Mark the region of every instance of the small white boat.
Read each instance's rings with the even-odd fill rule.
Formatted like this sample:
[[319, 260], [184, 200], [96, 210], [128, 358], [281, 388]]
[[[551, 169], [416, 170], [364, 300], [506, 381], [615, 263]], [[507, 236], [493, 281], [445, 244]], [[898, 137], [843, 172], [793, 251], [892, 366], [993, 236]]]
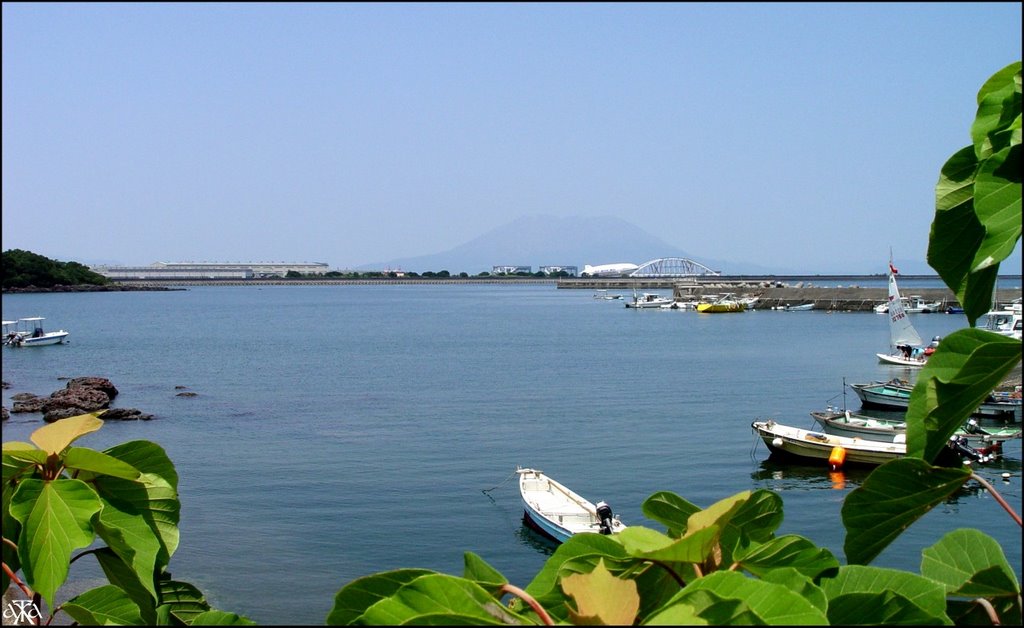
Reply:
[[[44, 331], [42, 323], [46, 318], [40, 317], [19, 318], [17, 323], [20, 328], [5, 335], [5, 344], [14, 347], [45, 346], [63, 343], [70, 332], [63, 330], [51, 332]], [[5, 325], [9, 322], [5, 321]]]
[[[945, 305], [940, 301], [930, 302], [918, 295], [914, 295], [907, 297], [901, 297], [901, 304], [905, 313], [909, 314], [916, 313], [932, 313], [945, 311]], [[888, 313], [890, 304], [886, 302], [875, 306], [874, 311], [881, 314]]]
[[528, 468], [517, 468], [521, 496], [524, 509], [524, 522], [530, 527], [559, 542], [567, 541], [573, 534], [585, 533], [614, 534], [626, 528], [606, 503], [599, 501], [596, 505], [546, 475], [540, 470]]
[[906, 452], [905, 437], [897, 442], [880, 442], [863, 439], [831, 435], [779, 424], [772, 420], [752, 422], [752, 429], [765, 443], [772, 453], [815, 461], [823, 461], [833, 466], [840, 467], [846, 464], [879, 465], [891, 460], [905, 456]]
[[622, 295], [615, 293], [609, 293], [607, 289], [596, 289], [593, 297], [594, 299], [609, 300], [617, 300], [622, 299]]
[[625, 301], [625, 307], [630, 308], [642, 309], [651, 308], [659, 308], [663, 306], [669, 306], [673, 304], [673, 300], [656, 293], [644, 293], [638, 296], [634, 294], [633, 301]]
[[784, 307], [784, 311], [809, 311], [813, 310], [814, 306], [814, 302], [811, 302], [798, 305], [788, 305]]

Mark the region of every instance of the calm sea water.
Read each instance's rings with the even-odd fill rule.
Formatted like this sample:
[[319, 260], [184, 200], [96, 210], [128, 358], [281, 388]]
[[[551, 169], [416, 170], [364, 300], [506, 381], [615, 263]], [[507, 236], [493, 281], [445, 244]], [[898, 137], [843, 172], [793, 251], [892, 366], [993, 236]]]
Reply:
[[[592, 500], [607, 500], [627, 524], [661, 527], [642, 517], [641, 501], [658, 490], [671, 490], [702, 507], [746, 489], [770, 488], [782, 496], [786, 510], [781, 532], [801, 534], [845, 559], [840, 507], [867, 472], [850, 470], [833, 477], [822, 467], [775, 464], [749, 424], [760, 417], [812, 428], [809, 411], [844, 402], [843, 384], [908, 375], [907, 371], [878, 364], [874, 354], [887, 348], [887, 318], [873, 313], [751, 311], [732, 316], [624, 308], [622, 302], [595, 300], [588, 290], [558, 290], [553, 286], [405, 286], [215, 287], [166, 292], [3, 295], [3, 319], [45, 315], [50, 327], [70, 330], [69, 345], [3, 351], [4, 406], [18, 392], [47, 394], [66, 385], [60, 378], [95, 375], [110, 378], [121, 392], [113, 404], [157, 415], [149, 422], [109, 423], [79, 444], [100, 449], [129, 440], [150, 439], [165, 447], [181, 474], [182, 542], [170, 565], [173, 576], [196, 584], [216, 607], [244, 614], [263, 624], [323, 624], [338, 589], [359, 576], [402, 567], [421, 567], [461, 575], [464, 550], [476, 552], [520, 587], [529, 583], [553, 548], [522, 526], [515, 465], [538, 467]], [[1021, 577], [1020, 530], [986, 491], [966, 489], [928, 514], [876, 560], [876, 565], [918, 570], [921, 550], [957, 527], [977, 527], [999, 541]], [[980, 470], [1018, 510], [1021, 506], [1021, 446], [1009, 443], [1004, 461]], [[922, 338], [947, 334], [967, 324], [961, 315], [929, 314], [913, 318]], [[15, 414], [3, 427], [4, 440], [22, 440], [43, 423], [39, 414]], [[94, 586], [98, 570], [80, 560], [71, 570], [77, 586]], [[854, 410], [860, 403], [850, 391], [845, 402]], [[177, 396], [182, 385], [196, 397]]]

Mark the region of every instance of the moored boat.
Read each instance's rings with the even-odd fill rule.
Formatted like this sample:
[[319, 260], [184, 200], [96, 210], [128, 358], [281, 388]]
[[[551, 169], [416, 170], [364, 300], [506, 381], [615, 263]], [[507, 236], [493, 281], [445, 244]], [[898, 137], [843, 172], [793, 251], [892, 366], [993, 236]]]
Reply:
[[906, 313], [896, 280], [897, 269], [893, 265], [890, 257], [888, 279], [888, 313], [890, 332], [890, 353], [880, 353], [876, 354], [880, 362], [886, 364], [916, 368], [923, 367], [931, 353], [937, 345], [940, 338], [936, 336], [929, 347], [924, 347], [922, 340]]
[[[913, 388], [906, 380], [894, 379], [886, 382], [876, 382], [850, 385], [865, 407], [905, 410], [909, 407], [910, 398]], [[977, 417], [1011, 420], [1018, 423], [1022, 422], [1022, 401], [1018, 390], [1014, 393], [1001, 393], [993, 392], [972, 414]]]
[[[63, 329], [52, 332], [46, 332], [43, 328], [42, 322], [46, 319], [42, 317], [29, 317], [18, 319], [17, 324], [23, 327], [5, 335], [5, 344], [14, 347], [44, 346], [64, 343], [69, 333]], [[5, 325], [10, 322], [5, 320]]]
[[[851, 438], [858, 438], [880, 442], [895, 442], [899, 440], [905, 442], [907, 425], [905, 421], [900, 419], [889, 419], [854, 413], [828, 410], [824, 411], [811, 411], [811, 416], [821, 427], [826, 434]], [[964, 438], [970, 446], [983, 454], [998, 453], [1002, 451], [1002, 443], [1008, 440], [1021, 439], [1022, 433], [1019, 426], [981, 426], [976, 419], [970, 419], [963, 427], [954, 432], [953, 436]]]
[[727, 294], [713, 301], [709, 301], [701, 302], [696, 305], [696, 311], [700, 313], [723, 313], [742, 312], [746, 309], [745, 305], [730, 294]]
[[572, 535], [587, 532], [603, 534], [617, 533], [626, 527], [603, 500], [595, 504], [536, 469], [517, 467], [521, 497], [524, 509], [524, 522], [530, 527], [559, 542], [567, 541]]

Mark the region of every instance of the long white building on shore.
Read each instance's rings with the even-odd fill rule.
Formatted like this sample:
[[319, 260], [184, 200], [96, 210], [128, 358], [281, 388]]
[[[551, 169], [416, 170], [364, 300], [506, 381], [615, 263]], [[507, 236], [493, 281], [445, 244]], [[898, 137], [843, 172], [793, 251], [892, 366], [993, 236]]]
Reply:
[[179, 279], [247, 279], [269, 277], [285, 277], [289, 271], [293, 271], [306, 275], [327, 273], [330, 269], [328, 264], [319, 262], [311, 263], [261, 262], [233, 263], [211, 262], [156, 262], [147, 266], [92, 266], [91, 270], [112, 280]]

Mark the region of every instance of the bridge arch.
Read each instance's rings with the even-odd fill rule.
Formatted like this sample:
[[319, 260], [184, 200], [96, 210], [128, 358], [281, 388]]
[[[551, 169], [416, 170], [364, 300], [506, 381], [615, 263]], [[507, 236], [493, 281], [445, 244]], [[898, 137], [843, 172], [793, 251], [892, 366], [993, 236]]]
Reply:
[[664, 277], [720, 276], [720, 272], [713, 270], [706, 266], [690, 259], [675, 257], [668, 257], [651, 260], [641, 265], [628, 276], [633, 277], [642, 277], [647, 278]]

